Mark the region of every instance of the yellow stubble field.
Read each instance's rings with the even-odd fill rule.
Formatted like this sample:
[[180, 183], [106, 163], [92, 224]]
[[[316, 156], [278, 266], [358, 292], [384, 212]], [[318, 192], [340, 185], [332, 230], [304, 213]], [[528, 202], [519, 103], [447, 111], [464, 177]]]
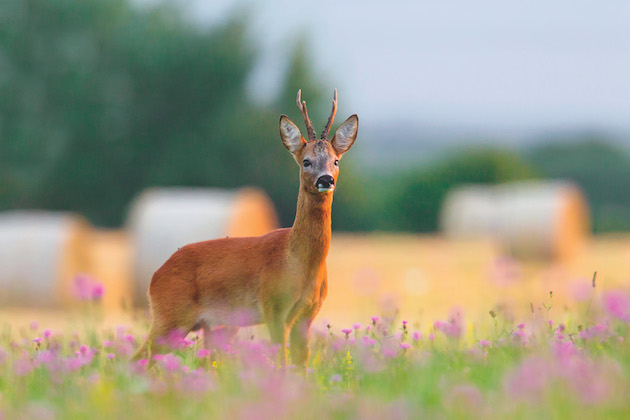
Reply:
[[[407, 319], [426, 331], [436, 319], [446, 319], [450, 308], [458, 305], [470, 320], [484, 319], [490, 309], [513, 314], [517, 319], [527, 317], [532, 305], [537, 310], [544, 303], [553, 304], [556, 312], [575, 304], [573, 297], [576, 293], [588, 292], [593, 274], [597, 270], [597, 291], [630, 286], [630, 235], [607, 235], [593, 237], [581, 254], [574, 259], [560, 262], [518, 261], [503, 256], [490, 241], [455, 242], [436, 235], [348, 234], [338, 233], [333, 235], [328, 261], [328, 297], [314, 325], [321, 326], [330, 323], [337, 329], [346, 328], [357, 322], [367, 324], [371, 316], [398, 311], [400, 319]], [[106, 292], [103, 302], [104, 324], [112, 326], [131, 323], [132, 311], [123, 308], [120, 303], [130, 300], [132, 251], [127, 237], [122, 232], [98, 232], [93, 235], [90, 247], [93, 275], [105, 284]], [[0, 309], [0, 322], [20, 328], [35, 320], [50, 327], [60, 328], [69, 323], [77, 326], [83, 313], [79, 308], [40, 309], [12, 307]], [[553, 290], [553, 300], [548, 294]]]

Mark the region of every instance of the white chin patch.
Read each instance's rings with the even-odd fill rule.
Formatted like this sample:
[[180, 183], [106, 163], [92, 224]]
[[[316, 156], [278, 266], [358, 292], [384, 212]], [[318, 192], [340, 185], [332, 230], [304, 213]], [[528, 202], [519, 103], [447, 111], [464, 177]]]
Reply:
[[333, 186], [326, 188], [322, 187], [318, 187], [318, 191], [321, 193], [325, 193], [334, 191], [334, 186]]

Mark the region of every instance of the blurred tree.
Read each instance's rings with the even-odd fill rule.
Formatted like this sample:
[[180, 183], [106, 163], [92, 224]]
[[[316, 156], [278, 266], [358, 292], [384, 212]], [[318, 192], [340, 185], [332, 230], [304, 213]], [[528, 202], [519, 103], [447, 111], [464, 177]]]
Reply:
[[535, 172], [528, 163], [517, 154], [511, 151], [490, 149], [479, 149], [460, 152], [431, 167], [412, 171], [390, 181], [392, 193], [382, 211], [385, 216], [383, 220], [383, 229], [408, 230], [419, 232], [429, 232], [437, 230], [440, 210], [444, 199], [449, 189], [455, 186], [468, 183], [479, 184], [493, 184], [535, 177]]
[[165, 6], [144, 10], [134, 9], [127, 0], [4, 0], [0, 5], [0, 204], [4, 208], [33, 208], [64, 209], [82, 212], [98, 225], [115, 226], [121, 223], [128, 203], [140, 190], [152, 185], [233, 186], [256, 185], [266, 189], [276, 203], [284, 226], [292, 222], [298, 185], [297, 169], [278, 138], [278, 107], [293, 109], [297, 86], [303, 88], [315, 115], [322, 109], [318, 85], [309, 71], [303, 41], [295, 51], [280, 101], [268, 106], [250, 104], [246, 97], [245, 84], [254, 62], [255, 54], [248, 41], [245, 19], [237, 17], [207, 31], [187, 24], [176, 9]]
[[593, 228], [595, 232], [630, 230], [630, 195], [626, 192], [630, 191], [630, 156], [626, 151], [603, 140], [606, 137], [596, 134], [586, 134], [569, 142], [555, 142], [534, 148], [528, 155], [529, 162], [543, 175], [547, 177], [571, 180], [581, 187], [585, 193], [591, 206], [593, 221]]

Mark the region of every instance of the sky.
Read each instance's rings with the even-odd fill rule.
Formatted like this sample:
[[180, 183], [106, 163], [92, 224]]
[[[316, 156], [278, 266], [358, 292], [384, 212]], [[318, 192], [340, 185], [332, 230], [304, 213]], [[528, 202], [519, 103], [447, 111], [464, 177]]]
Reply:
[[252, 22], [252, 39], [261, 49], [260, 60], [250, 82], [251, 94], [262, 102], [271, 96], [283, 76], [288, 54], [301, 34], [308, 38], [313, 68], [324, 84], [339, 88], [340, 114], [356, 113], [375, 124], [406, 124], [504, 129], [516, 128], [533, 130], [576, 129], [630, 130], [630, 2], [619, 0], [600, 2], [576, 0], [509, 2], [502, 0], [454, 1], [449, 0], [408, 2], [404, 1], [342, 0], [304, 1], [269, 0], [257, 3], [239, 0], [188, 0], [187, 4], [191, 18], [204, 25], [219, 22], [239, 7], [249, 10]]

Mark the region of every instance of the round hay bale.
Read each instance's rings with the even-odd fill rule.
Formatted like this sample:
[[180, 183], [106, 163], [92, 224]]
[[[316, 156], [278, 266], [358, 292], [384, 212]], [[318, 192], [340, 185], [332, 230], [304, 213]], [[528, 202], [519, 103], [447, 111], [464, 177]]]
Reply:
[[48, 307], [66, 305], [74, 299], [73, 278], [77, 273], [84, 272], [89, 266], [86, 244], [89, 236], [90, 226], [84, 219], [74, 214], [38, 211], [14, 211], [0, 214], [0, 303], [4, 306], [25, 306]]
[[136, 304], [146, 304], [147, 300], [146, 295], [153, 273], [179, 248], [191, 243], [229, 236], [255, 236], [264, 234], [277, 227], [277, 219], [273, 205], [267, 196], [260, 190], [248, 188], [233, 191], [218, 189], [194, 188], [157, 188], [144, 191], [132, 204], [127, 223], [130, 232], [134, 256], [133, 260], [134, 274], [133, 296]]
[[590, 230], [590, 217], [587, 203], [582, 193], [575, 185], [565, 182], [532, 182], [511, 183], [494, 186], [465, 186], [452, 190], [447, 196], [443, 205], [441, 217], [441, 228], [448, 237], [457, 238], [477, 238], [490, 237], [500, 245], [503, 251], [519, 258], [565, 259], [573, 257], [583, 248]]

